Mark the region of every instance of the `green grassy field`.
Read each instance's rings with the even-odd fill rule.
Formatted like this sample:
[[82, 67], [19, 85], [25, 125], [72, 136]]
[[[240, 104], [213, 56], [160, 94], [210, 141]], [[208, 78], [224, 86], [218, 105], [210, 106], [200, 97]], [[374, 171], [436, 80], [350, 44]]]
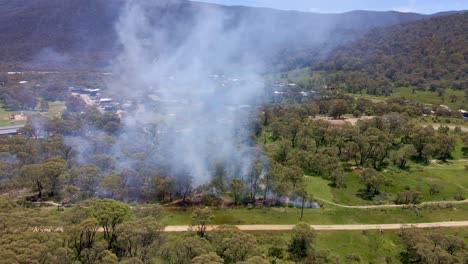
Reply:
[[[386, 203], [392, 203], [397, 193], [409, 188], [420, 191], [422, 195], [422, 201], [454, 200], [454, 195], [460, 195], [464, 197], [468, 197], [468, 173], [465, 169], [465, 165], [468, 165], [468, 161], [464, 160], [456, 160], [445, 163], [434, 163], [424, 167], [415, 165], [409, 170], [401, 170], [393, 169], [384, 171], [383, 173], [390, 184], [381, 188], [381, 191], [388, 196]], [[329, 201], [340, 204], [349, 205], [363, 205], [375, 203], [374, 201], [365, 200], [356, 195], [363, 186], [359, 181], [357, 173], [351, 172], [348, 177], [347, 183], [347, 187], [338, 189], [330, 186], [330, 182], [319, 177], [306, 176], [306, 182], [308, 186], [308, 192], [314, 196]], [[435, 184], [442, 187], [439, 193], [434, 194], [430, 194], [429, 189]]]
[[[464, 100], [465, 94], [463, 90], [458, 90], [446, 89], [444, 96], [440, 97], [437, 92], [415, 90], [413, 94], [413, 88], [407, 87], [399, 87], [388, 97], [367, 95], [368, 94], [348, 94], [356, 98], [364, 98], [369, 99], [375, 102], [380, 102], [390, 98], [406, 97], [406, 99], [417, 101], [427, 105], [445, 105], [453, 109], [457, 109], [461, 108], [466, 109], [468, 108], [468, 101]], [[270, 81], [277, 80], [282, 82], [291, 81], [298, 84], [307, 84], [311, 78], [318, 80], [322, 75], [322, 71], [315, 71], [312, 73], [309, 67], [297, 69], [280, 74], [269, 75], [265, 78]], [[452, 102], [450, 97], [454, 94], [457, 98], [456, 102]]]
[[[5, 110], [1, 104], [0, 105], [0, 126], [4, 126], [21, 125], [26, 123], [26, 120], [10, 120], [10, 116], [13, 115], [19, 115], [22, 113], [25, 115], [29, 113], [34, 113], [30, 111], [11, 111]], [[54, 117], [59, 117], [61, 114], [65, 109], [65, 104], [66, 103], [57, 101], [58, 102], [49, 102], [49, 111], [44, 113], [47, 117], [51, 118]]]
[[[452, 109], [457, 109], [461, 107], [467, 108], [467, 102], [463, 103], [463, 99], [465, 95], [464, 91], [448, 89], [447, 88], [444, 96], [444, 100], [438, 96], [437, 92], [423, 91], [415, 91], [415, 93], [412, 92], [412, 88], [398, 88], [392, 95], [392, 97], [404, 97], [408, 99], [420, 102], [424, 104], [432, 105], [433, 104], [438, 105], [440, 104], [449, 106]], [[458, 98], [456, 102], [451, 102], [450, 96], [454, 95]]]
[[[315, 250], [325, 250], [341, 258], [341, 263], [345, 263], [346, 256], [352, 254], [359, 255], [361, 259], [361, 263], [369, 263], [369, 261], [378, 261], [383, 260], [387, 257], [391, 257], [394, 263], [399, 263], [399, 253], [404, 250], [399, 235], [400, 230], [392, 230], [382, 233], [375, 231], [317, 231], [314, 246]], [[269, 247], [282, 245], [285, 249], [290, 238], [290, 232], [249, 232], [256, 236], [260, 249], [266, 252]], [[459, 229], [449, 230], [452, 232], [461, 234], [467, 233]]]
[[19, 111], [8, 111], [4, 109], [2, 104], [0, 104], [0, 126], [8, 126], [25, 124], [26, 123], [25, 119], [24, 121], [18, 121], [10, 120], [10, 116], [14, 114], [17, 115], [21, 114], [21, 112]]
[[[453, 207], [457, 209], [442, 209], [434, 207], [428, 207], [421, 209], [399, 208], [371, 209], [358, 209], [340, 208], [330, 205], [325, 205], [320, 209], [305, 209], [303, 221], [310, 224], [373, 224], [396, 223], [413, 223], [447, 221], [461, 221], [467, 219], [468, 211], [468, 204], [458, 204]], [[240, 209], [214, 209], [214, 216], [213, 224], [229, 224], [233, 225], [254, 224], [296, 224], [300, 222], [300, 208], [256, 208], [252, 209], [242, 208]], [[166, 209], [166, 214], [162, 222], [168, 225], [183, 225], [190, 224], [190, 215], [193, 209]]]
[[[349, 209], [327, 206], [323, 209], [306, 209], [304, 219], [299, 221], [300, 210], [295, 208], [231, 209], [213, 209], [215, 216], [213, 224], [296, 224], [302, 222], [313, 224], [349, 224], [368, 223], [372, 224], [385, 223], [407, 223], [466, 220], [468, 213], [468, 204], [460, 205], [450, 209], [428, 208], [418, 210], [412, 209]], [[399, 254], [404, 250], [399, 236], [400, 230], [386, 230], [382, 232], [374, 230], [366, 231], [317, 231], [314, 248], [318, 250], [325, 250], [340, 257], [341, 263], [345, 263], [346, 256], [350, 254], [360, 255], [361, 263], [368, 263], [372, 261], [376, 263], [384, 263], [385, 257], [391, 258], [393, 263], [400, 263]], [[259, 251], [266, 255], [270, 247], [279, 246], [286, 249], [292, 231], [247, 231], [256, 237]], [[190, 215], [193, 208], [184, 209], [165, 209], [165, 215], [162, 221], [167, 225], [185, 225], [190, 224]], [[57, 221], [45, 220], [46, 217], [37, 218], [47, 223], [57, 223], [70, 212], [71, 208], [65, 208], [65, 211], [58, 211], [53, 207], [46, 207], [38, 210], [44, 212], [49, 210], [49, 217]], [[468, 228], [445, 228], [441, 231], [445, 234], [455, 234], [463, 238], [468, 242]], [[167, 237], [180, 236], [180, 233], [168, 233]], [[423, 232], [436, 232], [436, 229], [424, 229]]]
[[[359, 255], [362, 263], [386, 263], [384, 258], [391, 258], [393, 263], [400, 263], [399, 254], [404, 250], [400, 236], [400, 230], [367, 230], [365, 231], [316, 231], [316, 238], [314, 244], [314, 249], [327, 251], [341, 259], [341, 263], [345, 263], [346, 256], [351, 254]], [[343, 210], [328, 206], [324, 209], [307, 209], [304, 222], [312, 224], [373, 223], [422, 222], [460, 220], [466, 220], [468, 205], [457, 205], [455, 209], [422, 209], [418, 212], [411, 209], [365, 210], [347, 209]], [[214, 210], [215, 215], [214, 224], [299, 224], [299, 210], [290, 208], [286, 210], [272, 208], [267, 210], [261, 209], [224, 209]], [[32, 209], [18, 208], [18, 212], [14, 212], [18, 219], [24, 221], [24, 218], [31, 217], [30, 225], [48, 226], [61, 225], [72, 208], [66, 208], [62, 211], [58, 211], [55, 206]], [[260, 255], [268, 255], [268, 249], [273, 246], [282, 248], [285, 252], [291, 237], [291, 231], [245, 231], [255, 236]], [[190, 224], [190, 214], [193, 209], [181, 210], [172, 210], [166, 209], [166, 215], [163, 220], [166, 225]], [[468, 242], [468, 228], [444, 228], [442, 229], [422, 229], [422, 232], [439, 232], [456, 235]], [[165, 233], [164, 237], [170, 240], [175, 237], [196, 234], [178, 233]], [[244, 220], [238, 222], [239, 218]]]
[[[359, 255], [361, 259], [361, 263], [385, 263], [385, 258], [388, 257], [392, 259], [392, 263], [400, 263], [400, 253], [404, 250], [400, 236], [400, 230], [388, 230], [382, 232], [376, 231], [318, 231], [314, 245], [316, 250], [327, 250], [340, 257], [341, 263], [345, 263], [346, 256], [352, 254]], [[255, 235], [260, 246], [261, 250], [266, 250], [272, 246], [279, 246], [278, 244], [286, 246], [290, 238], [290, 232], [278, 231], [270, 231], [268, 232], [248, 232]], [[462, 237], [468, 242], [468, 230], [461, 228], [444, 228], [442, 233], [456, 235]], [[439, 231], [434, 229], [424, 229], [423, 232], [434, 232]]]
[[[330, 181], [325, 180], [320, 177], [312, 176], [306, 176], [306, 180], [308, 187], [308, 192], [312, 194], [315, 197], [336, 203], [346, 205], [364, 205], [371, 204], [371, 201], [364, 200], [357, 196], [358, 190], [362, 188], [362, 184], [360, 184], [356, 174], [351, 172], [348, 177], [347, 186], [346, 188], [340, 188], [338, 189], [330, 186]], [[321, 196], [326, 193], [325, 197]]]
[[379, 231], [350, 231], [328, 232], [318, 232], [317, 239], [317, 249], [328, 249], [341, 257], [342, 261], [347, 255], [354, 254], [361, 256], [361, 262], [366, 263], [370, 261], [383, 261], [387, 257], [391, 257], [394, 261], [398, 263], [398, 255], [403, 249], [400, 239], [398, 230], [393, 230], [389, 231], [385, 231], [382, 235]]
[[[385, 258], [391, 258], [392, 263], [401, 263], [399, 254], [405, 250], [400, 236], [401, 230], [386, 230], [382, 232], [375, 230], [371, 231], [316, 231], [316, 236], [313, 249], [327, 251], [331, 254], [340, 257], [340, 263], [346, 263], [346, 256], [353, 254], [360, 256], [361, 262], [351, 262], [354, 263], [385, 263]], [[259, 250], [261, 255], [268, 255], [268, 249], [272, 247], [277, 247], [282, 248], [286, 252], [287, 246], [291, 238], [291, 231], [244, 231], [247, 233], [254, 235], [257, 241], [257, 245], [256, 249]], [[421, 232], [430, 233], [441, 231], [445, 234], [451, 234], [464, 238], [465, 242], [468, 242], [468, 230], [461, 228], [446, 228], [442, 229], [425, 229]], [[176, 233], [167, 233], [166, 238], [171, 239], [182, 236]], [[163, 263], [163, 259], [157, 259], [156, 263]]]
[[[463, 100], [465, 95], [463, 91], [447, 89], [445, 93], [444, 98], [438, 96], [437, 92], [425, 91], [417, 91], [416, 89], [413, 94], [413, 89], [408, 87], [400, 87], [395, 90], [389, 97], [378, 96], [374, 96], [366, 94], [348, 94], [355, 98], [363, 98], [371, 100], [374, 102], [380, 102], [384, 101], [389, 98], [396, 98], [403, 97], [409, 100], [413, 100], [419, 102], [428, 106], [435, 105], [445, 105], [451, 108], [451, 109], [468, 108], [468, 102]], [[456, 102], [451, 102], [450, 97], [451, 95], [455, 95], [457, 98]]]
[[331, 182], [320, 177], [305, 176], [305, 181], [307, 185], [307, 191], [315, 197], [316, 197], [327, 200], [328, 201], [335, 201], [333, 190], [333, 188], [329, 186], [330, 183]]
[[57, 102], [49, 102], [49, 111], [45, 113], [49, 118], [58, 117], [60, 117], [61, 113], [65, 110], [65, 103], [60, 101], [55, 101]]

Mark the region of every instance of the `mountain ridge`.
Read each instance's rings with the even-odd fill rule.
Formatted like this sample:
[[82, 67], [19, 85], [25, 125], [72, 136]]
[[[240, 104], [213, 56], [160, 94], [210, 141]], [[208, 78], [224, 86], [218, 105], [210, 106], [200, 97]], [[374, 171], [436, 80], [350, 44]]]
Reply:
[[[468, 12], [462, 12], [399, 25], [372, 29], [360, 39], [338, 47], [326, 59], [318, 60], [308, 59], [313, 70], [324, 71], [332, 73], [329, 84], [334, 87], [342, 87], [349, 92], [358, 93], [366, 92], [370, 94], [382, 95], [391, 93], [394, 87], [410, 87], [416, 90], [440, 91], [446, 88], [461, 90], [467, 88], [468, 52], [466, 42], [468, 27]], [[376, 86], [378, 89], [369, 89]]]
[[[62, 65], [66, 63], [75, 65], [104, 67], [119, 51], [118, 38], [114, 29], [126, 0], [116, 0], [111, 2], [104, 0], [39, 0], [35, 1], [19, 0], [14, 1], [0, 0], [0, 35], [7, 40], [0, 43], [0, 57], [4, 63], [21, 63], [34, 66], [48, 64]], [[228, 6], [180, 0], [176, 1], [158, 2], [160, 9], [155, 10], [156, 25], [172, 30], [175, 42], [180, 41], [179, 37], [190, 32], [190, 25], [201, 10], [212, 8], [220, 10], [231, 19], [226, 23], [252, 25], [245, 34], [247, 39], [255, 39], [259, 48], [251, 53], [265, 52], [260, 56], [270, 56], [284, 49], [291, 50], [306, 48], [327, 42], [329, 46], [348, 41], [360, 36], [371, 28], [404, 23], [426, 18], [431, 16], [412, 13], [361, 11], [354, 11], [341, 14], [322, 14], [238, 6]]]

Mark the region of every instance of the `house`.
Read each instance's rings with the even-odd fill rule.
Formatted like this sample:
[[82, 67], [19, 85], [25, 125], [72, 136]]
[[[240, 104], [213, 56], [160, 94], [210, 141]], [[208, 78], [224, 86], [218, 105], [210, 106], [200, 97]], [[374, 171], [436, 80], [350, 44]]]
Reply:
[[114, 111], [120, 109], [120, 103], [116, 102], [111, 98], [102, 98], [98, 100], [99, 104], [104, 111]]
[[101, 89], [94, 89], [82, 88], [81, 90], [80, 88], [80, 93], [84, 94], [88, 94], [92, 96], [96, 96], [99, 91], [101, 91]]
[[110, 105], [113, 103], [113, 99], [111, 98], [103, 98], [99, 99], [99, 104], [103, 106]]

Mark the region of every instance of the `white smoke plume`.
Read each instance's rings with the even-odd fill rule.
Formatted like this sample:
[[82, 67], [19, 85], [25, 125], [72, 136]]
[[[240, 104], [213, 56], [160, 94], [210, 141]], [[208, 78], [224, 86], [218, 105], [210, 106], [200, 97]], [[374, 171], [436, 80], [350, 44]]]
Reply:
[[[230, 19], [219, 7], [207, 6], [190, 15], [183, 12], [184, 5], [192, 5], [187, 1], [129, 1], [123, 9], [117, 28], [122, 50], [121, 55], [115, 60], [114, 75], [119, 77], [119, 81], [110, 85], [113, 94], [131, 99], [134, 104], [134, 111], [129, 112], [123, 119], [124, 131], [120, 138], [118, 146], [120, 152], [128, 151], [129, 145], [141, 146], [147, 149], [144, 159], [153, 162], [155, 166], [165, 166], [173, 175], [186, 174], [192, 176], [195, 184], [208, 183], [218, 164], [224, 165], [228, 177], [242, 177], [248, 174], [255, 155], [249, 127], [250, 121], [254, 117], [256, 100], [262, 94], [263, 82], [258, 72], [261, 68], [253, 55], [254, 47], [249, 47], [243, 37], [243, 33], [249, 24], [232, 24]], [[153, 129], [151, 138], [138, 138], [138, 132], [142, 129], [147, 131]], [[169, 27], [159, 26], [172, 23], [179, 25]]]

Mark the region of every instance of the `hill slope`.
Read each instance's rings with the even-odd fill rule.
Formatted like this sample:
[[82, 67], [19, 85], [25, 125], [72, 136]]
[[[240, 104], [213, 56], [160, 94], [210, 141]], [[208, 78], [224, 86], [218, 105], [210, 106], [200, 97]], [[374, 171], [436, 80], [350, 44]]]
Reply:
[[372, 30], [362, 38], [350, 44], [341, 46], [333, 51], [330, 56], [314, 65], [314, 70], [323, 70], [331, 72], [338, 72], [331, 79], [331, 86], [344, 85], [349, 92], [366, 92], [372, 94], [386, 94], [396, 87], [411, 87], [422, 90], [428, 89], [432, 91], [445, 88], [463, 89], [468, 87], [467, 77], [468, 67], [468, 12], [437, 17], [410, 23]]
[[[3, 62], [25, 62], [34, 64], [43, 63], [103, 65], [117, 52], [119, 47], [115, 31], [115, 26], [126, 0], [107, 1], [103, 0], [37, 0], [33, 1], [21, 0], [14, 1], [0, 0], [0, 34], [5, 41], [0, 41], [0, 57]], [[213, 8], [219, 10], [227, 17], [225, 26], [248, 25], [244, 38], [257, 46], [256, 52], [262, 52], [264, 56], [283, 50], [296, 50], [324, 43], [340, 43], [354, 38], [372, 27], [391, 25], [417, 20], [428, 16], [410, 13], [357, 11], [341, 14], [320, 14], [245, 7], [231, 7], [179, 0], [159, 1], [154, 9], [154, 26], [171, 31], [172, 40], [181, 41], [202, 9]]]

